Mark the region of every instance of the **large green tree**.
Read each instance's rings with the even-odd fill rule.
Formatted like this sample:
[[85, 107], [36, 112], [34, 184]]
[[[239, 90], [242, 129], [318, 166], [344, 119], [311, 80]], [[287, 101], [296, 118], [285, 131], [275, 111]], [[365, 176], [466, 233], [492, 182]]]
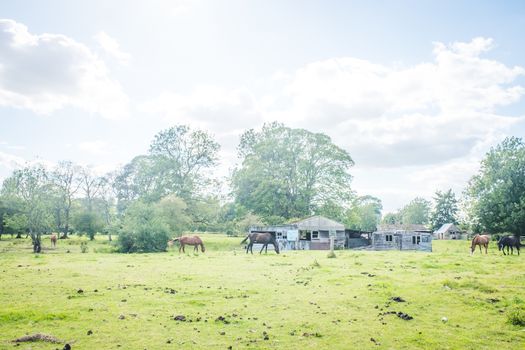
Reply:
[[393, 213], [389, 212], [391, 213], [386, 213], [383, 217], [381, 222], [384, 224], [389, 225], [401, 224], [402, 222], [402, 218], [400, 213], [398, 212]]
[[443, 192], [441, 191], [436, 191], [434, 199], [434, 208], [431, 213], [430, 218], [431, 225], [433, 230], [439, 229], [443, 224], [452, 223], [457, 224], [458, 202], [454, 194], [451, 189]]
[[187, 204], [180, 198], [173, 194], [171, 194], [163, 198], [155, 205], [157, 209], [156, 214], [163, 219], [168, 226], [171, 234], [175, 234], [179, 235], [185, 230], [187, 230], [191, 222], [191, 218], [187, 214]]
[[352, 206], [347, 212], [344, 222], [347, 227], [358, 230], [371, 232], [376, 230], [378, 225], [381, 221], [381, 216], [382, 204], [380, 199], [369, 195], [357, 197], [352, 203]]
[[429, 201], [425, 199], [420, 197], [416, 197], [409, 203], [403, 207], [400, 211], [400, 213], [402, 224], [428, 224], [429, 220], [431, 205]]
[[482, 229], [498, 233], [509, 232], [517, 236], [525, 235], [525, 144], [522, 138], [509, 137], [488, 152], [482, 161], [479, 173], [470, 180], [466, 193], [469, 203], [470, 216]]
[[18, 213], [16, 218], [8, 219], [6, 223], [13, 223], [16, 225], [25, 224], [32, 240], [33, 248], [34, 253], [40, 253], [41, 249], [41, 235], [46, 232], [50, 231], [52, 226], [52, 204], [50, 200], [52, 187], [50, 183], [48, 174], [44, 167], [37, 165], [32, 166], [27, 166], [19, 170], [15, 170], [12, 175], [5, 180], [2, 187], [2, 195], [11, 203], [10, 206], [17, 209]]
[[192, 130], [187, 126], [180, 125], [162, 131], [157, 134], [150, 146], [150, 155], [155, 158], [155, 162], [162, 176], [158, 179], [166, 189], [184, 199], [190, 198], [207, 184], [209, 177], [204, 175], [207, 169], [215, 165], [217, 161], [217, 155], [220, 145], [213, 139], [209, 133], [199, 130]]
[[262, 131], [248, 130], [242, 135], [238, 150], [242, 163], [234, 172], [232, 179], [233, 192], [236, 202], [255, 214], [259, 215], [267, 221], [279, 218], [286, 219], [294, 217], [302, 217], [317, 213], [323, 208], [347, 203], [353, 195], [350, 188], [351, 176], [348, 170], [355, 164], [348, 152], [332, 143], [329, 137], [320, 133], [315, 133], [302, 129], [293, 129], [278, 123], [264, 124]]
[[53, 188], [55, 196], [54, 205], [54, 211], [55, 225], [57, 230], [63, 234], [60, 238], [67, 238], [70, 231], [72, 208], [74, 196], [78, 193], [81, 185], [81, 168], [69, 161], [65, 161], [59, 163], [50, 174], [50, 178]]
[[200, 196], [209, 183], [212, 173], [210, 169], [216, 164], [219, 145], [206, 131], [192, 130], [186, 126], [176, 126], [160, 132], [154, 137], [147, 155], [141, 155], [136, 157], [122, 168], [115, 178], [114, 184], [119, 202], [119, 209], [122, 213], [128, 204], [137, 199], [147, 202], [156, 202], [167, 195], [174, 194], [186, 201]]

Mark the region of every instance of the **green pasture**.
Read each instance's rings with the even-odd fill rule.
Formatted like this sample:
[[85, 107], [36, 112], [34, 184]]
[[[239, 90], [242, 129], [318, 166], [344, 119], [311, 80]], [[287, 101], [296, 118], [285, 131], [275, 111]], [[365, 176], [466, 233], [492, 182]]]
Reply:
[[[349, 250], [336, 252], [337, 258], [327, 259], [327, 251], [300, 251], [246, 255], [239, 244], [242, 238], [230, 238], [223, 235], [202, 235], [207, 249], [205, 253], [194, 254], [191, 248], [181, 255], [177, 249], [165, 253], [147, 254], [117, 254], [103, 235], [88, 244], [88, 253], [81, 253], [80, 244], [84, 239], [75, 237], [58, 243], [58, 248], [50, 248], [47, 237], [43, 254], [32, 255], [30, 241], [3, 237], [0, 246], [0, 349], [62, 349], [65, 343], [30, 342], [16, 344], [11, 341], [28, 334], [45, 333], [68, 343], [75, 349], [250, 349], [525, 349], [525, 256], [501, 256], [492, 241], [488, 255], [469, 255], [469, 241], [434, 241], [433, 253], [388, 251], [382, 252]], [[414, 319], [404, 320], [398, 313], [406, 314]], [[402, 298], [405, 302], [392, 301], [396, 297]]]

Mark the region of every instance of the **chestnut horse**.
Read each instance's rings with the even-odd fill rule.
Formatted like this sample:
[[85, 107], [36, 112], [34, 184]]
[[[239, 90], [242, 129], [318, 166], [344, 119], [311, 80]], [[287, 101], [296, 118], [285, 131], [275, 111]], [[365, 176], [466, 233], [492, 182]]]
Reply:
[[263, 244], [260, 253], [260, 255], [265, 247], [267, 253], [267, 247], [270, 242], [273, 245], [277, 254], [279, 254], [279, 246], [275, 238], [271, 233], [266, 232], [264, 233], [250, 233], [241, 243], [241, 244], [245, 242], [249, 239], [249, 243], [246, 247], [246, 254], [249, 250], [253, 255], [253, 247], [254, 243], [259, 243]]
[[57, 239], [57, 234], [53, 234], [50, 236], [51, 244], [54, 247], [56, 247]]
[[171, 247], [174, 243], [178, 241], [180, 245], [179, 248], [179, 254], [181, 251], [185, 253], [185, 245], [195, 246], [194, 247], [194, 252], [198, 252], [198, 246], [200, 246], [203, 253], [204, 251], [205, 253], [205, 248], [203, 242], [200, 238], [200, 237], [195, 235], [193, 236], [184, 236], [177, 238], [168, 241], [168, 246], [170, 246]]
[[484, 246], [487, 255], [487, 251], [490, 240], [490, 236], [488, 235], [481, 235], [477, 234], [473, 239], [472, 241], [471, 248], [471, 256], [474, 252], [476, 244], [477, 245], [479, 246], [480, 252], [481, 254], [482, 252], [482, 251], [481, 247]]

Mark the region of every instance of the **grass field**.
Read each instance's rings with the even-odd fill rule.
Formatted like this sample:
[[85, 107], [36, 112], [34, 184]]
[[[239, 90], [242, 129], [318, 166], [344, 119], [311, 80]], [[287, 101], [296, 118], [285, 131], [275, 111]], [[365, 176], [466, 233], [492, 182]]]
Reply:
[[[488, 255], [469, 255], [467, 241], [434, 241], [434, 253], [409, 252], [337, 251], [337, 258], [328, 260], [326, 251], [302, 251], [246, 255], [239, 244], [242, 238], [230, 238], [220, 235], [202, 235], [208, 248], [205, 254], [180, 254], [176, 251], [153, 254], [116, 254], [104, 238], [88, 243], [89, 252], [81, 254], [79, 237], [59, 242], [57, 249], [51, 249], [47, 238], [43, 255], [31, 254], [30, 240], [2, 239], [0, 245], [0, 348], [10, 349], [17, 345], [10, 341], [27, 334], [44, 333], [70, 343], [73, 349], [260, 349], [264, 348], [299, 349], [525, 349], [525, 325], [509, 324], [510, 316], [525, 321], [525, 256], [501, 256], [492, 242]], [[18, 349], [62, 349], [63, 344], [34, 342], [19, 344]], [[398, 317], [398, 311], [411, 316], [411, 321]], [[405, 302], [392, 301], [393, 297], [401, 297]], [[184, 316], [184, 320], [175, 320], [174, 316]]]

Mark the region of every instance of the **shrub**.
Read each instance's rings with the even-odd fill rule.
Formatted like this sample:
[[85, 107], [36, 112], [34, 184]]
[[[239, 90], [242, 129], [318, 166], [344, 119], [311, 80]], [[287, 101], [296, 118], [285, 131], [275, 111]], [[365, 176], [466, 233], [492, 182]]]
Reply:
[[87, 242], [81, 242], [80, 246], [81, 252], [82, 253], [87, 253], [89, 250]]
[[513, 325], [518, 326], [525, 326], [525, 311], [521, 310], [515, 310], [510, 312], [507, 316], [507, 322]]
[[158, 252], [166, 250], [167, 242], [170, 238], [169, 233], [169, 226], [160, 214], [155, 206], [146, 204], [141, 202], [136, 202], [131, 205], [126, 212], [122, 227], [119, 232], [117, 244], [120, 252], [128, 253], [137, 252]]
[[90, 240], [94, 240], [97, 231], [101, 231], [103, 226], [102, 222], [98, 216], [94, 213], [87, 211], [76, 214], [73, 219], [76, 230], [80, 236], [83, 234], [87, 234]]

